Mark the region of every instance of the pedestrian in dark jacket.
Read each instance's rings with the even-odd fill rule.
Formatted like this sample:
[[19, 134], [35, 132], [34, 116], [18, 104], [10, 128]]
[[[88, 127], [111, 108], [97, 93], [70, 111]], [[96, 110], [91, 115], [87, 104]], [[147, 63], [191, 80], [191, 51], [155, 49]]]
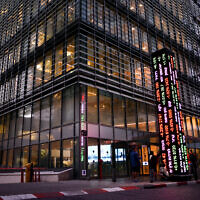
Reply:
[[151, 150], [150, 155], [149, 163], [150, 173], [150, 182], [154, 182], [152, 181], [156, 180], [157, 174], [157, 168], [156, 170], [157, 166], [157, 158]]
[[198, 179], [197, 170], [197, 159], [196, 155], [191, 151], [193, 150], [190, 150], [189, 159], [191, 163], [191, 171], [196, 181]]
[[137, 174], [139, 174], [140, 169], [140, 165], [139, 156], [136, 150], [136, 149], [135, 145], [132, 149], [132, 151], [130, 153], [130, 159], [131, 169], [132, 177], [134, 181], [138, 181], [136, 180]]

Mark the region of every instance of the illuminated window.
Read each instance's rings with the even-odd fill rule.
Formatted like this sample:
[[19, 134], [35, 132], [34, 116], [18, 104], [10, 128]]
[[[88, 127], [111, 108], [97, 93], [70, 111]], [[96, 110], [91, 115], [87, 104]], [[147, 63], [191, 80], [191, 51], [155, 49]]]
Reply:
[[148, 53], [149, 51], [148, 46], [148, 42], [147, 33], [146, 32], [142, 30], [141, 32], [142, 36], [142, 50]]
[[127, 42], [128, 42], [128, 28], [127, 19], [123, 18], [121, 18], [122, 28], [122, 40], [123, 40]]
[[87, 45], [88, 60], [87, 62], [88, 66], [93, 67], [94, 67], [94, 61], [95, 63], [94, 54], [94, 46], [93, 42], [95, 42], [90, 38], [88, 38]]
[[193, 136], [192, 132], [191, 119], [189, 116], [186, 116], [186, 120], [187, 130], [188, 136]]
[[124, 68], [124, 79], [129, 80], [127, 81], [131, 81], [131, 74], [130, 63], [130, 59], [129, 55], [124, 54], [124, 64], [123, 62]]
[[159, 40], [158, 40], [157, 44], [158, 50], [162, 49], [163, 47], [163, 42]]
[[197, 123], [196, 119], [193, 115], [192, 119], [192, 123], [193, 127], [194, 137], [198, 137], [198, 134]]
[[160, 16], [157, 12], [155, 13], [154, 14], [155, 24], [157, 29], [161, 30]]
[[33, 164], [33, 166], [38, 166], [38, 145], [32, 145], [31, 148], [31, 159], [30, 159]]
[[134, 11], [135, 13], [136, 11], [136, 4], [135, 0], [130, 0], [130, 10]]
[[145, 18], [145, 13], [144, 2], [142, 0], [138, 0], [138, 11], [139, 15], [143, 18]]
[[167, 21], [166, 17], [165, 19], [164, 17], [162, 20], [162, 27], [164, 34], [168, 35]]
[[60, 45], [56, 47], [55, 58], [55, 68], [54, 73], [55, 77], [56, 77], [62, 74], [63, 57], [63, 44], [60, 44]]
[[47, 22], [47, 30], [46, 41], [47, 41], [53, 37], [54, 22], [54, 21], [53, 17], [52, 17], [48, 19]]
[[44, 43], [45, 37], [45, 28], [44, 24], [41, 24], [38, 29], [38, 44], [36, 45], [40, 46]]
[[40, 57], [37, 61], [35, 69], [35, 82], [34, 86], [37, 87], [41, 85], [42, 83], [42, 79], [43, 65], [43, 59], [41, 58]]
[[102, 42], [98, 42], [98, 55], [97, 64], [99, 69], [103, 71], [105, 71], [105, 47], [103, 43]]
[[112, 48], [109, 49], [111, 50], [110, 54], [112, 66], [112, 75], [119, 77], [119, 73], [118, 62], [118, 51], [116, 49]]
[[44, 82], [49, 82], [47, 81], [51, 80], [52, 72], [52, 51], [48, 52], [47, 51], [45, 58], [44, 73]]
[[137, 47], [138, 49], [139, 47], [139, 43], [138, 34], [138, 30], [137, 26], [132, 24], [131, 27], [132, 41], [133, 46]]
[[134, 62], [135, 70], [135, 82], [137, 86], [142, 86], [142, 82], [141, 67], [141, 63], [139, 61], [135, 60]]
[[74, 69], [74, 65], [75, 53], [75, 48], [74, 39], [72, 39], [68, 41], [67, 46], [67, 64], [66, 71], [70, 71], [70, 70]]
[[144, 65], [144, 80], [145, 82], [144, 83], [146, 88], [151, 89], [152, 89], [151, 75], [151, 71], [149, 66], [148, 65]]

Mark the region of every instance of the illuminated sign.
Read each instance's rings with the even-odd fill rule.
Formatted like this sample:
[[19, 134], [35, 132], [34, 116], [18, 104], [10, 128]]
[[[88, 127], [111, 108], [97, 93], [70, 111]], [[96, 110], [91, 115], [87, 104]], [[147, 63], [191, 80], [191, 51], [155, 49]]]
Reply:
[[86, 121], [86, 93], [84, 88], [81, 89], [83, 89], [81, 93], [80, 110], [80, 154], [81, 168], [82, 172], [81, 174], [82, 176], [86, 176], [87, 162], [86, 154], [87, 144], [87, 138]]
[[188, 168], [187, 153], [184, 133], [183, 124], [183, 120], [181, 108], [179, 88], [177, 77], [176, 65], [175, 60], [173, 53], [166, 49], [162, 49], [152, 54], [152, 59], [154, 75], [155, 85], [155, 90], [157, 106], [157, 112], [158, 122], [160, 137], [161, 158], [167, 169], [170, 175], [176, 175], [185, 174], [188, 172]]

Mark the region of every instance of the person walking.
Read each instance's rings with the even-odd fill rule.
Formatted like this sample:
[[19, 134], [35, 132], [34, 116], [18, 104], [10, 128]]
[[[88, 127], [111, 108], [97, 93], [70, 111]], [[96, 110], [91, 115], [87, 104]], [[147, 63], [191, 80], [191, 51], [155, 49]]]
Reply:
[[157, 157], [155, 156], [153, 151], [151, 151], [150, 154], [149, 166], [150, 170], [150, 180], [151, 184], [155, 179], [156, 181], [157, 175], [157, 168], [156, 170], [157, 166]]
[[130, 159], [131, 169], [131, 173], [133, 181], [138, 181], [136, 180], [137, 174], [139, 174], [140, 168], [140, 164], [138, 152], [137, 153], [136, 148], [134, 145], [130, 153]]
[[193, 153], [191, 149], [190, 151], [189, 158], [191, 166], [191, 172], [193, 175], [196, 181], [198, 179], [197, 170], [197, 159], [196, 154]]

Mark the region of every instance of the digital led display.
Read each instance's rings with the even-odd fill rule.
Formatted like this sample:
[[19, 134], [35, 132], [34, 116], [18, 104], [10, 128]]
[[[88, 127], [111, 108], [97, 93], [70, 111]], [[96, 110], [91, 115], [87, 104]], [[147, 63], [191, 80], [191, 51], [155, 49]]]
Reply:
[[160, 144], [161, 158], [167, 169], [170, 175], [179, 175], [188, 173], [188, 165], [186, 144], [185, 139], [183, 125], [183, 119], [182, 115], [180, 97], [178, 80], [177, 79], [177, 75], [175, 59], [173, 53], [166, 49], [162, 49], [152, 54], [152, 60], [154, 77], [155, 85], [155, 90], [157, 106], [157, 113], [159, 130], [160, 138]]

